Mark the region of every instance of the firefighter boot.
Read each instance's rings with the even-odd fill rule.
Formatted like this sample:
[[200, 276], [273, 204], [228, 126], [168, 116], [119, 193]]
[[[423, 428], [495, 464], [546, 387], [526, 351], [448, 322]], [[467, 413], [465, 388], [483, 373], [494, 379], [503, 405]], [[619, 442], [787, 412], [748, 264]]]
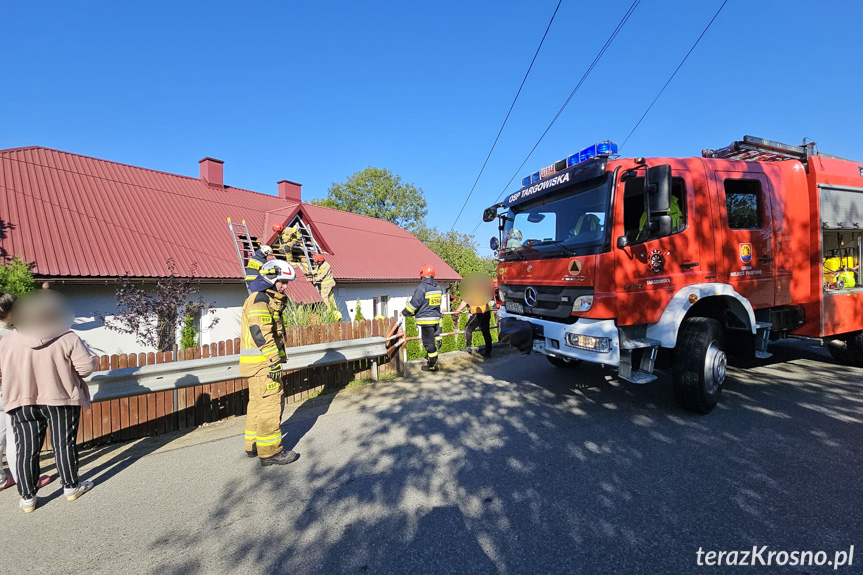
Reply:
[[261, 466], [282, 465], [290, 464], [299, 458], [299, 454], [292, 451], [281, 451], [278, 455], [264, 459], [261, 459]]
[[438, 357], [436, 353], [434, 356], [429, 356], [427, 359], [427, 371], [438, 371], [438, 365], [437, 367]]

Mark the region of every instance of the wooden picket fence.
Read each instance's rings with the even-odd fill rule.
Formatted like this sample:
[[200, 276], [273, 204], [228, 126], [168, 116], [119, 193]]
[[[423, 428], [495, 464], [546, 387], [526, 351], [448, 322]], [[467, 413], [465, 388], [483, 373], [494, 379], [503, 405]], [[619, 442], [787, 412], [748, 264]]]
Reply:
[[[241, 378], [204, 385], [192, 386], [181, 389], [144, 394], [128, 398], [95, 402], [89, 407], [82, 410], [78, 436], [78, 445], [123, 441], [185, 429], [233, 416], [245, 415], [248, 398], [248, 381]], [[300, 401], [326, 388], [337, 388], [353, 380], [371, 377], [371, 363], [368, 359], [335, 365], [286, 372], [285, 380], [285, 395], [288, 402]], [[290, 347], [379, 336], [386, 337], [394, 328], [396, 319], [381, 319], [288, 328], [286, 347], [290, 356]], [[228, 355], [239, 353], [240, 339], [236, 338], [200, 347], [170, 352], [133, 353], [100, 357], [100, 370], [106, 370]], [[378, 375], [400, 372], [399, 354], [393, 354], [390, 359], [380, 358], [378, 366]]]

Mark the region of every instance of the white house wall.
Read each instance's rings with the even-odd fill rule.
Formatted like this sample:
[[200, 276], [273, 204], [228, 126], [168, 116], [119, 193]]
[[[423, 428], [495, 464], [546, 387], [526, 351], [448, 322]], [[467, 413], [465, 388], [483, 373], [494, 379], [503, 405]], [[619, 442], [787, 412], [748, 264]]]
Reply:
[[[88, 345], [93, 353], [97, 355], [156, 351], [152, 348], [146, 348], [138, 343], [133, 335], [123, 334], [108, 329], [97, 317], [102, 316], [112, 319], [118, 311], [116, 299], [116, 285], [78, 285], [54, 283], [51, 288], [67, 296], [75, 311], [75, 322], [72, 328]], [[204, 301], [214, 303], [215, 313], [204, 319], [198, 327], [202, 345], [239, 337], [242, 305], [247, 293], [243, 284], [203, 284], [201, 288], [201, 296]], [[213, 317], [220, 319], [210, 331], [201, 328], [209, 326]]]
[[[401, 312], [419, 284], [419, 279], [413, 283], [342, 284], [336, 283], [335, 297], [344, 318], [352, 320], [356, 318], [357, 299], [359, 297], [362, 314], [365, 319], [370, 319], [374, 318], [373, 307], [373, 298], [384, 295], [389, 297], [387, 317], [392, 317], [394, 312]], [[444, 289], [448, 288], [449, 283], [441, 283]]]

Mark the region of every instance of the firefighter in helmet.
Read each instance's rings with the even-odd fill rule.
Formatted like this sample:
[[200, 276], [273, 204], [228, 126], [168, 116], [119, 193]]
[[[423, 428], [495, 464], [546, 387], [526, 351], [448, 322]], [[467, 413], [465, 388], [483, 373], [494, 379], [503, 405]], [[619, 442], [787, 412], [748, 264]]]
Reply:
[[239, 375], [249, 379], [249, 398], [245, 428], [245, 448], [247, 456], [260, 458], [261, 466], [293, 463], [299, 456], [296, 452], [283, 450], [281, 441], [282, 435], [280, 426], [282, 413], [283, 392], [282, 383], [282, 363], [287, 359], [284, 346], [285, 332], [282, 315], [287, 299], [285, 292], [289, 282], [295, 279], [295, 269], [285, 261], [275, 260], [264, 264], [261, 269], [261, 277], [267, 285], [264, 289], [251, 293], [243, 304]]
[[325, 256], [321, 253], [314, 254], [314, 260], [316, 267], [314, 277], [314, 281], [320, 285], [320, 293], [323, 300], [329, 307], [334, 309], [336, 306], [334, 298], [332, 298], [332, 291], [335, 286], [335, 282], [330, 264], [326, 260]]
[[437, 362], [441, 339], [441, 304], [443, 291], [435, 279], [435, 268], [430, 265], [426, 265], [421, 268], [420, 273], [421, 282], [414, 292], [402, 313], [405, 316], [414, 316], [421, 335], [422, 342], [427, 354], [427, 370], [432, 371], [438, 371]]
[[265, 263], [274, 259], [273, 250], [269, 245], [262, 245], [259, 249], [255, 250], [254, 254], [248, 261], [245, 270], [245, 275], [244, 280], [250, 292], [260, 291], [268, 288], [271, 285], [261, 277], [260, 272]]

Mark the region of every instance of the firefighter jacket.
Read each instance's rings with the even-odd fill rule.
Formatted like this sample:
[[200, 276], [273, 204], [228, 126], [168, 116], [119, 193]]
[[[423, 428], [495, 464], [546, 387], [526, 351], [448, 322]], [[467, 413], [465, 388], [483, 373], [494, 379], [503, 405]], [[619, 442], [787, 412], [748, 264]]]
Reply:
[[284, 344], [285, 340], [285, 331], [282, 316], [287, 297], [271, 289], [254, 292], [246, 299], [243, 306], [240, 354], [240, 377], [251, 377], [269, 370], [270, 366], [284, 361], [286, 357]]
[[252, 258], [248, 260], [245, 270], [245, 275], [244, 279], [248, 289], [252, 292], [262, 291], [272, 286], [260, 276], [260, 271], [262, 267], [268, 260], [258, 248], [254, 253]]
[[293, 247], [301, 240], [301, 233], [298, 227], [288, 227], [283, 229], [280, 237], [284, 254], [289, 257], [291, 256]]
[[329, 262], [325, 261], [318, 265], [315, 274], [315, 281], [319, 283], [322, 288], [326, 286], [333, 286], [335, 282]]
[[440, 323], [441, 319], [441, 304], [443, 291], [434, 278], [424, 277], [418, 287], [417, 287], [402, 313], [404, 316], [414, 316], [418, 326], [427, 325], [436, 325]]

